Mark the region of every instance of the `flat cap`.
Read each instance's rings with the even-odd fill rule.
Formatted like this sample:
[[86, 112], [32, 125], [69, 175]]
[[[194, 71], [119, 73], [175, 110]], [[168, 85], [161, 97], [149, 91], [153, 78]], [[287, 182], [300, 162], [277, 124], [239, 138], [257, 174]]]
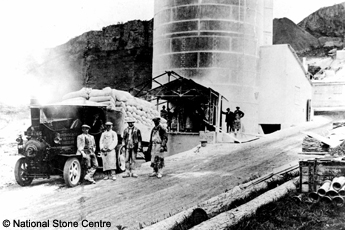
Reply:
[[157, 116], [151, 119], [154, 121], [155, 120], [161, 120], [161, 117]]
[[113, 123], [109, 121], [104, 124], [106, 125], [113, 125]]
[[82, 127], [82, 128], [86, 128], [90, 129], [91, 127], [88, 125], [87, 124], [83, 124]]
[[127, 123], [135, 123], [135, 119], [132, 117], [127, 117], [126, 120]]

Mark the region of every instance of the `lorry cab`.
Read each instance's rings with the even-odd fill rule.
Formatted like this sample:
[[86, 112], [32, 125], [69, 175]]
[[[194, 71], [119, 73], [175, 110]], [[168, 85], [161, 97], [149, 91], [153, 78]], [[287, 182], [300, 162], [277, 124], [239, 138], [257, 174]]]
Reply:
[[107, 110], [106, 105], [90, 101], [82, 103], [65, 102], [46, 105], [33, 105], [30, 107], [31, 113], [31, 125], [25, 132], [26, 139], [20, 153], [24, 156], [17, 161], [15, 168], [15, 177], [18, 184], [24, 186], [31, 184], [32, 180], [36, 178], [50, 178], [51, 175], [62, 175], [67, 186], [72, 187], [78, 184], [83, 173], [83, 164], [82, 157], [77, 154], [77, 137], [81, 132], [81, 125], [88, 124], [91, 128], [89, 133], [95, 137], [96, 145], [96, 155], [99, 150], [99, 141], [105, 122], [110, 121], [114, 123], [113, 130], [119, 135], [119, 143], [116, 149], [118, 155], [121, 141], [120, 135], [123, 131], [124, 117], [123, 111]]

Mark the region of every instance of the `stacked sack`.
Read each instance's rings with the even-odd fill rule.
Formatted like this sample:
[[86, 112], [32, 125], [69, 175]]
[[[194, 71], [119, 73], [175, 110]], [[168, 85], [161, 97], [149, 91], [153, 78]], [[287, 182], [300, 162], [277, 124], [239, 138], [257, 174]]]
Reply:
[[[134, 97], [128, 92], [120, 90], [114, 89], [109, 88], [111, 87], [107, 87], [101, 90], [86, 88], [82, 88], [81, 90], [69, 93], [63, 96], [63, 100], [72, 100], [79, 99], [87, 100], [95, 102], [106, 105], [109, 110], [123, 111], [125, 118], [134, 118], [137, 123], [149, 127], [153, 127], [154, 125], [152, 118], [159, 116], [159, 113], [154, 105], [147, 101], [139, 98]], [[162, 118], [161, 120], [161, 124], [166, 126], [167, 121]]]

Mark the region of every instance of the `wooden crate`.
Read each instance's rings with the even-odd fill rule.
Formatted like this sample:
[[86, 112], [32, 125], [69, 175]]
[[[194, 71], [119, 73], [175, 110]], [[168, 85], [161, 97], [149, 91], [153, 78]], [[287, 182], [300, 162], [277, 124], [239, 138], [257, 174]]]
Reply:
[[316, 159], [314, 160], [304, 160], [299, 162], [300, 172], [300, 192], [316, 192], [321, 186], [325, 180], [333, 180], [334, 177], [345, 176], [345, 161], [332, 159]]

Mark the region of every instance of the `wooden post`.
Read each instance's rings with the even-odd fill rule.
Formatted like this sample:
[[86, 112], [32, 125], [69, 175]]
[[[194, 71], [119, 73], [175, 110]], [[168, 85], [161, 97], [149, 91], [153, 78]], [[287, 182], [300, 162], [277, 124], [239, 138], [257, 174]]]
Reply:
[[[295, 175], [299, 172], [297, 166], [293, 167], [289, 166], [289, 167], [282, 170], [276, 173], [271, 173], [252, 181], [242, 185], [234, 187], [233, 189], [212, 198], [203, 202], [195, 207], [190, 208], [161, 221], [150, 226], [143, 228], [146, 230], [170, 230], [174, 228], [177, 224], [180, 224], [187, 219], [191, 218], [192, 213], [196, 208], [200, 208], [204, 210], [207, 214], [208, 218], [211, 218], [219, 214], [237, 201], [242, 200], [249, 196], [253, 193], [267, 188], [269, 182], [278, 181], [282, 181], [283, 179], [282, 175], [288, 173], [291, 175]], [[294, 179], [297, 181], [297, 178]]]
[[297, 176], [296, 178], [292, 180], [287, 182], [280, 186], [265, 193], [250, 201], [245, 204], [228, 211], [222, 213], [209, 220], [203, 222], [195, 227], [191, 228], [191, 230], [224, 230], [240, 222], [244, 218], [253, 215], [259, 207], [270, 203], [275, 201], [279, 199], [285, 195], [290, 191], [296, 189], [296, 183], [298, 180]]

